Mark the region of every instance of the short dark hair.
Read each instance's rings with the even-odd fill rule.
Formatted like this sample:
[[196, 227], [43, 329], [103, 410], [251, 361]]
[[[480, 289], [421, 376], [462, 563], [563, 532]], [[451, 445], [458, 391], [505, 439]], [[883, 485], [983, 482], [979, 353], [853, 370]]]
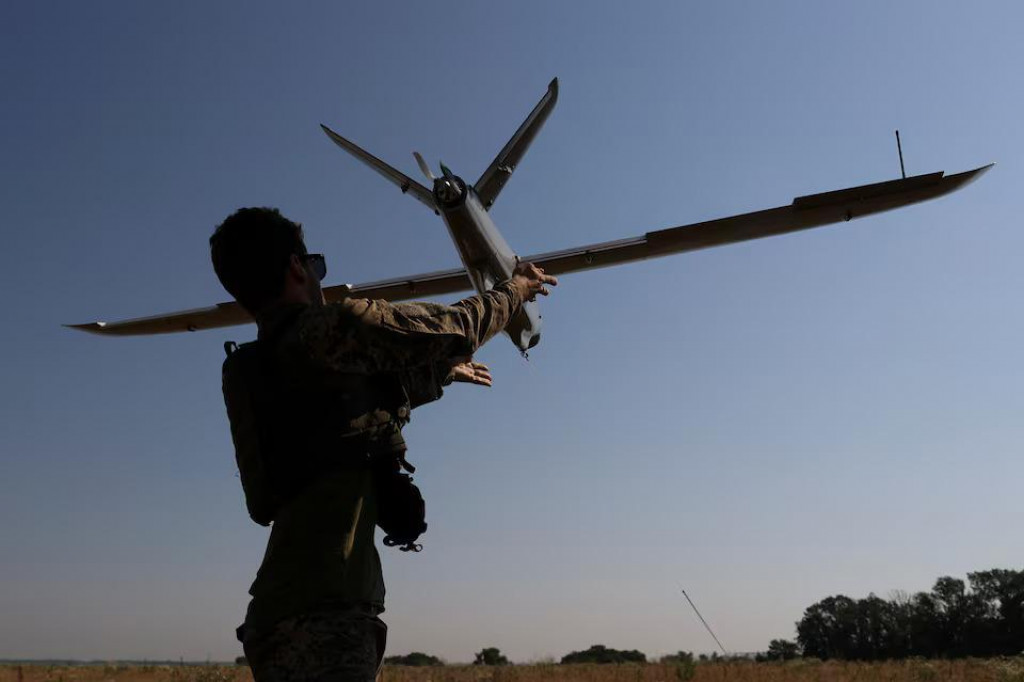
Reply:
[[210, 239], [211, 254], [214, 270], [225, 289], [251, 314], [255, 315], [268, 303], [283, 292], [286, 272], [292, 255], [304, 255], [306, 251], [301, 225], [285, 218], [276, 208], [251, 207], [239, 209], [219, 224]]

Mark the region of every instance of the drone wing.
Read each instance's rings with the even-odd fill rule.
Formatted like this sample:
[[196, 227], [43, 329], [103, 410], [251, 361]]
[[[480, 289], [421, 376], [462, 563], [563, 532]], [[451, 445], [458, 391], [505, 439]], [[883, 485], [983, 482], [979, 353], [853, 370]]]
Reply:
[[398, 186], [403, 193], [408, 193], [436, 213], [437, 211], [432, 192], [428, 189], [409, 177], [335, 132], [321, 123], [322, 130], [334, 143], [372, 168], [380, 174]]
[[484, 207], [489, 210], [553, 109], [557, 101], [558, 93], [558, 78], [551, 81], [545, 94], [477, 181], [475, 189]]
[[994, 163], [977, 169], [947, 176], [942, 171], [890, 181], [795, 198], [790, 205], [698, 223], [649, 232], [642, 236], [534, 255], [522, 258], [545, 269], [546, 273], [556, 275], [603, 267], [789, 233], [845, 221], [902, 207], [936, 198], [960, 189], [987, 172]]
[[[691, 251], [793, 232], [870, 215], [939, 197], [964, 187], [991, 168], [991, 164], [974, 170], [948, 176], [940, 172], [795, 198], [790, 205], [699, 223], [649, 232], [641, 236], [528, 256], [521, 259], [537, 264], [550, 274], [558, 275]], [[241, 307], [234, 302], [170, 314], [111, 323], [99, 322], [69, 326], [80, 330], [107, 335], [141, 335], [210, 329], [235, 325], [253, 321]], [[350, 296], [394, 301], [441, 296], [471, 289], [471, 283], [464, 269], [453, 269], [408, 277], [385, 280], [358, 285], [340, 285], [324, 289], [327, 300], [334, 301]]]
[[[83, 324], [65, 325], [71, 328], [98, 334], [124, 336], [147, 335], [211, 329], [238, 325], [253, 322], [252, 317], [238, 304], [232, 301], [211, 306], [151, 317], [137, 318], [116, 322], [95, 322]], [[464, 269], [459, 268], [402, 278], [383, 280], [357, 285], [342, 284], [324, 288], [324, 295], [328, 302], [334, 302], [349, 297], [389, 300], [393, 301], [432, 297], [470, 289], [472, 285]]]

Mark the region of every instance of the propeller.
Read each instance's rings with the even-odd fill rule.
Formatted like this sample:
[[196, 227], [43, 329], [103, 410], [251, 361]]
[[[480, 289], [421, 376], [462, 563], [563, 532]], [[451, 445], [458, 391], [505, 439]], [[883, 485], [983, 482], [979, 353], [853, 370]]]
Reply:
[[430, 170], [428, 166], [421, 155], [416, 151], [414, 151], [413, 154], [420, 169], [423, 174], [429, 181], [433, 182], [435, 179], [435, 177]]
[[414, 157], [422, 173], [432, 184], [437, 197], [444, 202], [455, 201], [460, 198], [462, 191], [455, 176], [442, 161], [439, 164], [444, 177], [438, 178], [432, 173], [424, 159], [417, 151], [413, 151]]

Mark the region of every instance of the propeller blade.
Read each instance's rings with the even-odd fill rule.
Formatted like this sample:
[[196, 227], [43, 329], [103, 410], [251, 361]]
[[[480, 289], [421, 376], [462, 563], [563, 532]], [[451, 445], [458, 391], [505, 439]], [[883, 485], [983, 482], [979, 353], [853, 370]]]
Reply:
[[455, 177], [448, 167], [442, 161], [438, 163], [445, 177], [450, 180], [454, 180]]
[[435, 178], [428, 166], [421, 155], [416, 151], [414, 151], [413, 154], [421, 171], [426, 178], [432, 182]]

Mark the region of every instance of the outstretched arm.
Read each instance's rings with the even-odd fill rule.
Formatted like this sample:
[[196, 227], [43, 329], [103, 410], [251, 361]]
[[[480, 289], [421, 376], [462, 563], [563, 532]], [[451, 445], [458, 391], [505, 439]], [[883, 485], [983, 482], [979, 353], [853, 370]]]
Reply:
[[547, 286], [557, 284], [556, 280], [531, 264], [518, 265], [512, 278], [481, 295], [469, 297], [451, 306], [432, 303], [392, 303], [362, 299], [350, 300], [310, 311], [302, 327], [301, 339], [314, 360], [338, 371], [367, 373], [386, 372], [401, 372], [427, 365], [435, 366], [446, 362], [453, 367], [453, 358], [472, 355], [476, 349], [505, 328], [525, 300], [531, 300], [537, 295], [548, 295]]

